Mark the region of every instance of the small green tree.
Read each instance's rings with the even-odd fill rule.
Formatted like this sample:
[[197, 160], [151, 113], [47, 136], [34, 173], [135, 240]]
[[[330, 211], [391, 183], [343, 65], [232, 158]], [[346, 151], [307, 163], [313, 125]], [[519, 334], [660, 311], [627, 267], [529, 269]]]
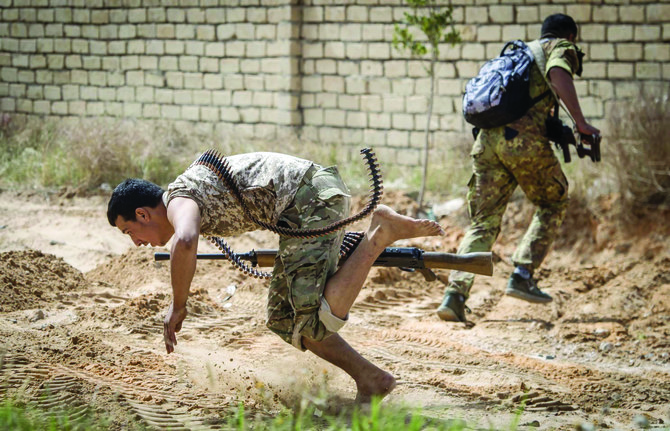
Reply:
[[[405, 0], [412, 9], [412, 13], [405, 12], [401, 25], [396, 24], [393, 39], [393, 47], [398, 51], [409, 50], [412, 56], [422, 58], [428, 55], [428, 59], [423, 61], [423, 65], [430, 79], [430, 90], [425, 130], [425, 144], [423, 162], [422, 184], [418, 200], [419, 210], [422, 208], [427, 178], [429, 149], [431, 140], [430, 127], [434, 102], [435, 84], [435, 70], [439, 54], [439, 47], [441, 43], [448, 43], [453, 46], [461, 41], [460, 34], [454, 27], [453, 15], [453, 8], [450, 4], [446, 9], [439, 6], [437, 0]], [[419, 29], [425, 36], [426, 42], [416, 40], [410, 29]]]

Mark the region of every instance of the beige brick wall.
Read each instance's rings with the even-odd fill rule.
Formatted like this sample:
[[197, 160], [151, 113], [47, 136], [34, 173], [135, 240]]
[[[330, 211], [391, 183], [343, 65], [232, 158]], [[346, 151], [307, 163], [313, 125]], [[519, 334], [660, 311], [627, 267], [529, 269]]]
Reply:
[[[362, 145], [373, 145], [383, 161], [407, 165], [420, 164], [430, 83], [421, 61], [391, 47], [394, 25], [407, 9], [400, 0], [370, 0], [355, 2], [340, 0], [99, 0], [0, 0], [0, 112], [45, 116], [108, 116], [193, 123], [199, 130], [238, 135], [242, 138], [275, 139], [289, 131], [309, 140], [340, 143], [354, 155]], [[618, 0], [614, 2], [562, 1], [551, 4], [527, 0], [453, 0], [454, 14], [464, 42], [456, 47], [442, 46], [437, 75], [434, 114], [430, 126], [439, 147], [471, 136], [460, 112], [463, 86], [485, 60], [497, 54], [505, 41], [517, 38], [528, 40], [537, 37], [543, 17], [558, 11], [572, 15], [581, 26], [580, 43], [586, 53], [585, 71], [576, 84], [586, 116], [606, 132], [607, 109], [616, 100], [638, 97], [642, 89], [655, 89], [670, 82], [670, 3], [644, 0]]]

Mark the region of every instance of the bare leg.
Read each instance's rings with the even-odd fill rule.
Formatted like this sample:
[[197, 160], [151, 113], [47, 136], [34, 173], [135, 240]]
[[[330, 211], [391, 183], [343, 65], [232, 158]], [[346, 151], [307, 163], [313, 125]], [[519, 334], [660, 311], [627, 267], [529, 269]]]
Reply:
[[363, 239], [352, 254], [327, 282], [325, 287], [324, 294], [333, 314], [341, 318], [345, 318], [359, 293], [374, 262], [385, 248], [398, 240], [426, 236], [444, 235], [444, 231], [437, 222], [424, 219], [416, 219], [399, 214], [387, 206], [380, 205], [373, 214], [370, 226]]
[[306, 348], [321, 358], [342, 369], [355, 380], [357, 388], [356, 403], [369, 403], [373, 396], [384, 396], [391, 392], [396, 385], [395, 378], [389, 373], [379, 368], [364, 358], [357, 352], [338, 334], [334, 334], [319, 342], [303, 337], [303, 343]]
[[[426, 220], [419, 220], [399, 214], [388, 207], [381, 205], [374, 212], [370, 226], [363, 239], [353, 253], [326, 283], [324, 294], [333, 314], [341, 318], [346, 317], [360, 291], [372, 265], [379, 255], [388, 246], [399, 239], [445, 234], [437, 222]], [[389, 373], [379, 368], [364, 358], [336, 333], [319, 342], [302, 337], [303, 343], [306, 348], [321, 358], [342, 369], [356, 381], [357, 391], [356, 402], [368, 404], [373, 396], [384, 396], [391, 392], [396, 385], [395, 378]]]

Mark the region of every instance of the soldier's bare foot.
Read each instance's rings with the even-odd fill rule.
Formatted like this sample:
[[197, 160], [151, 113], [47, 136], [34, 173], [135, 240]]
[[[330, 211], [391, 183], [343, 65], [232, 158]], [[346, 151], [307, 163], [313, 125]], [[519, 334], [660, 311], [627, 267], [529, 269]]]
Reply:
[[359, 404], [369, 404], [374, 396], [382, 398], [389, 394], [396, 387], [396, 380], [391, 374], [382, 370], [380, 370], [373, 375], [369, 376], [368, 375], [364, 381], [357, 381], [357, 394], [355, 402]]
[[444, 235], [444, 231], [440, 225], [435, 221], [424, 219], [415, 219], [398, 213], [392, 209], [383, 205], [379, 205], [374, 212], [367, 234], [368, 240], [378, 247], [385, 247], [398, 240], [426, 236]]

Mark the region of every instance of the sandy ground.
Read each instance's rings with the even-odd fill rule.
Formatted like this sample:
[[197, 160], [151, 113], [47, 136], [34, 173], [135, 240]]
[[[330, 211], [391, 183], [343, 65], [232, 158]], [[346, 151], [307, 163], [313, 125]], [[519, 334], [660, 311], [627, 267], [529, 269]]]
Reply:
[[[23, 395], [46, 407], [66, 404], [76, 416], [91, 406], [112, 416], [120, 429], [135, 421], [156, 429], [207, 429], [220, 427], [220, 417], [243, 402], [248, 412], [270, 416], [285, 407], [294, 408], [303, 398], [334, 414], [351, 406], [355, 393], [353, 381], [338, 369], [287, 345], [265, 328], [266, 280], [248, 278], [224, 261], [199, 263], [189, 302], [189, 311], [174, 354], [166, 355], [162, 338], [162, 320], [170, 299], [168, 265], [152, 261], [154, 249], [133, 249], [130, 240], [108, 225], [105, 217], [106, 197], [69, 198], [59, 194], [0, 192], [0, 396]], [[368, 359], [393, 373], [400, 384], [384, 402], [390, 405], [420, 407], [426, 416], [437, 418], [461, 418], [474, 427], [509, 427], [523, 403], [520, 395], [526, 393], [525, 409], [518, 421], [521, 429], [570, 429], [587, 422], [603, 428], [670, 428], [670, 213], [657, 213], [625, 231], [607, 219], [608, 202], [602, 201], [600, 215], [571, 207], [562, 236], [539, 274], [540, 285], [556, 299], [549, 305], [529, 304], [503, 295], [515, 244], [529, 220], [531, 208], [516, 201], [510, 205], [500, 241], [495, 247], [495, 276], [478, 277], [469, 301], [471, 325], [440, 322], [435, 313], [445, 285], [439, 281], [428, 283], [418, 274], [383, 268], [373, 268], [341, 334]], [[430, 251], [454, 252], [468, 220], [462, 212], [440, 220], [448, 235], [400, 244]], [[276, 237], [266, 232], [254, 232], [230, 241], [236, 251], [276, 247]], [[386, 193], [383, 202], [407, 211], [411, 201], [399, 194]], [[214, 251], [204, 240], [200, 251]]]

